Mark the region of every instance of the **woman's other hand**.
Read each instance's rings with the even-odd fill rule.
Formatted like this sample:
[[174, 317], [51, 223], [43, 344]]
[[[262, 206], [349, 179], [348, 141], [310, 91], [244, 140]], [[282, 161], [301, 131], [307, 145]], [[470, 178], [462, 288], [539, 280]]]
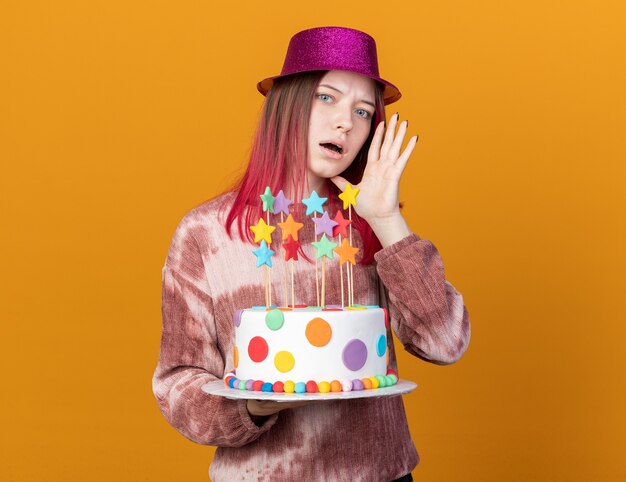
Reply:
[[264, 417], [272, 415], [284, 409], [295, 408], [307, 404], [316, 403], [313, 401], [309, 401], [305, 400], [285, 402], [277, 402], [269, 400], [255, 400], [251, 399], [247, 401], [247, 409], [251, 416], [256, 417]]

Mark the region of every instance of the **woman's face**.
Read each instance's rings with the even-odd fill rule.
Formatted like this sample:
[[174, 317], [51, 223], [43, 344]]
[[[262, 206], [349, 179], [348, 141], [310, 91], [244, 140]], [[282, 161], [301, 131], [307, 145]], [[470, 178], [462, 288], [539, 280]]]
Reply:
[[375, 114], [375, 85], [373, 80], [353, 72], [334, 70], [325, 74], [318, 86], [313, 100], [309, 125], [309, 159], [308, 163], [309, 185], [312, 189], [317, 189], [323, 179], [335, 176], [344, 171], [353, 161], [369, 135], [372, 119]]

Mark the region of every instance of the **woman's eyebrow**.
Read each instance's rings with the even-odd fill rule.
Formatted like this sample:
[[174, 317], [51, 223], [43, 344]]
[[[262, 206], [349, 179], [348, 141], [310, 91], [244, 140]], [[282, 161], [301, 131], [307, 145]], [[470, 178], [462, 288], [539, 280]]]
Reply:
[[[326, 84], [320, 84], [319, 87], [325, 87], [333, 90], [341, 94], [343, 94], [343, 92], [336, 88], [330, 85]], [[372, 102], [367, 100], [361, 99], [360, 102], [362, 102], [371, 106], [374, 108], [376, 108], [375, 104]]]

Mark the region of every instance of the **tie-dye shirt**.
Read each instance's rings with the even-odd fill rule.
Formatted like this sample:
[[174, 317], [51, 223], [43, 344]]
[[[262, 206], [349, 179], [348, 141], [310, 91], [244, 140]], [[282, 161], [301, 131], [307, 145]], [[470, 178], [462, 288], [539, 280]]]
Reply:
[[[246, 408], [246, 401], [205, 394], [200, 387], [234, 369], [234, 314], [237, 309], [265, 304], [263, 270], [256, 268], [252, 244], [240, 240], [236, 230], [232, 239], [225, 233], [224, 218], [234, 198], [234, 193], [227, 193], [192, 210], [181, 221], [174, 234], [162, 274], [163, 288], [162, 306], [163, 326], [160, 356], [153, 381], [153, 389], [164, 416], [184, 436], [197, 443], [218, 446], [209, 473], [213, 481], [262, 480], [279, 481], [390, 481], [409, 473], [420, 461], [410, 435], [401, 396], [320, 402], [282, 411], [255, 424]], [[441, 257], [432, 242], [413, 234], [378, 252], [372, 265], [356, 265], [354, 269], [355, 303], [388, 307], [393, 332], [407, 351], [426, 361], [441, 364], [453, 363], [464, 353], [470, 338], [469, 318], [461, 295], [445, 278]], [[316, 305], [315, 264], [302, 259], [294, 264], [296, 303]], [[326, 263], [326, 299], [328, 304], [341, 303], [341, 291], [338, 262]], [[273, 305], [285, 306], [282, 256], [274, 256], [273, 263]], [[299, 232], [304, 252], [314, 260], [314, 229], [311, 223]], [[390, 366], [397, 371], [396, 359], [389, 331]], [[358, 232], [353, 230], [353, 243], [362, 246]], [[281, 253], [278, 235], [272, 248]]]

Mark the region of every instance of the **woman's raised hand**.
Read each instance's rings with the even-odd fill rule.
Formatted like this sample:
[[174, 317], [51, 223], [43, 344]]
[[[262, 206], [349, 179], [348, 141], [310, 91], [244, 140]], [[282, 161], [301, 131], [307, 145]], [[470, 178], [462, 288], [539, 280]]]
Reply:
[[[386, 132], [382, 121], [377, 127], [372, 140], [368, 155], [368, 161], [361, 182], [356, 186], [360, 191], [357, 204], [355, 208], [356, 212], [369, 223], [384, 247], [408, 235], [410, 231], [399, 210], [399, 184], [401, 176], [414, 149], [418, 139], [417, 135], [411, 137], [402, 152], [402, 146], [407, 131], [408, 121], [401, 122], [398, 128], [399, 116], [396, 112], [391, 118]], [[343, 192], [347, 183], [344, 178], [337, 176], [331, 179]]]

